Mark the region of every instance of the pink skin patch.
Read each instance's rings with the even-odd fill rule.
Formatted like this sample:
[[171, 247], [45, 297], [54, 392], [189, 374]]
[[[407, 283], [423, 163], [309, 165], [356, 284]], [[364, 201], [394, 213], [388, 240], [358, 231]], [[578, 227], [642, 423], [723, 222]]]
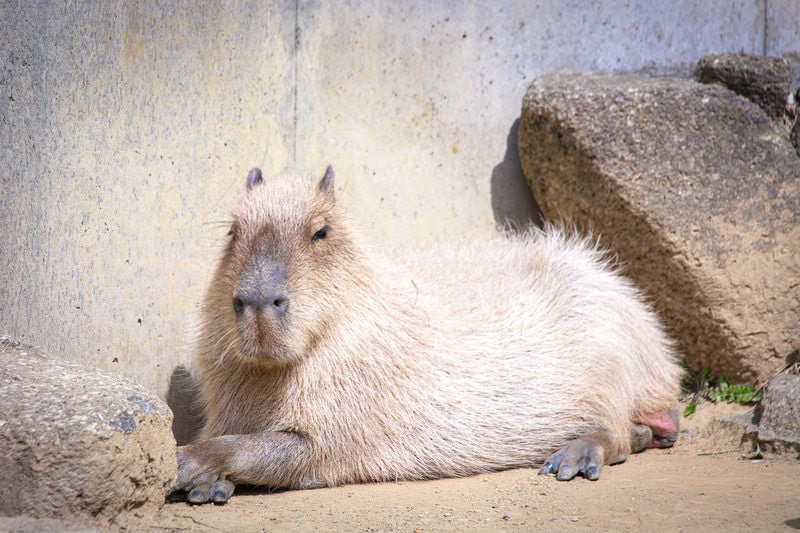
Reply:
[[678, 432], [679, 422], [677, 409], [673, 409], [648, 415], [642, 418], [641, 423], [650, 427], [653, 434], [653, 438], [647, 447], [654, 448], [662, 448], [671, 447], [677, 438]]

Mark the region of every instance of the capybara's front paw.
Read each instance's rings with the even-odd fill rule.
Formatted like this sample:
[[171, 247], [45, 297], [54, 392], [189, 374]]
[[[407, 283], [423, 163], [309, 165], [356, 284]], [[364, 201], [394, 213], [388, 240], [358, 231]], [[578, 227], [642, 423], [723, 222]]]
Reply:
[[235, 484], [225, 478], [221, 462], [215, 459], [214, 454], [209, 454], [202, 442], [195, 445], [177, 447], [178, 473], [176, 481], [170, 492], [186, 491], [186, 501], [192, 504], [200, 504], [207, 503], [224, 504], [233, 495]]

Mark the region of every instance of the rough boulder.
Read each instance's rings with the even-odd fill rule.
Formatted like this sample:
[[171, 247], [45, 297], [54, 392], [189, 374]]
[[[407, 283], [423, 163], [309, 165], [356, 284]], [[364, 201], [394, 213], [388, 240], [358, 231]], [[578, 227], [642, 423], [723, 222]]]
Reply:
[[70, 362], [49, 357], [5, 336], [0, 338], [0, 449], [0, 469], [6, 481], [0, 485], [0, 515], [23, 515], [34, 518], [67, 520], [87, 524], [105, 525], [117, 522], [122, 512], [149, 506], [154, 508], [162, 505], [176, 471], [175, 444], [171, 431], [172, 414], [165, 404], [134, 383], [119, 377]]
[[546, 219], [562, 219], [599, 235], [602, 244], [613, 249], [631, 277], [651, 298], [694, 372], [706, 367], [732, 382], [765, 382], [786, 365], [787, 358], [800, 342], [800, 161], [783, 133], [757, 105], [719, 85], [704, 85], [691, 80], [625, 75], [560, 72], [534, 79], [524, 98], [519, 133], [519, 151], [523, 170]]

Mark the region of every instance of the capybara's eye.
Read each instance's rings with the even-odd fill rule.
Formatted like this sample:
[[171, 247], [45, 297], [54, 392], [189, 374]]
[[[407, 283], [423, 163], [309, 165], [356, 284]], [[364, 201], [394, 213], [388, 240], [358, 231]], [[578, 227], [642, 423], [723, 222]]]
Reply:
[[316, 242], [322, 239], [326, 238], [327, 235], [331, 228], [327, 225], [322, 228], [316, 232], [314, 234], [311, 239], [311, 243]]
[[231, 226], [227, 235], [230, 239], [230, 240], [235, 241], [238, 239], [238, 225], [234, 222]]

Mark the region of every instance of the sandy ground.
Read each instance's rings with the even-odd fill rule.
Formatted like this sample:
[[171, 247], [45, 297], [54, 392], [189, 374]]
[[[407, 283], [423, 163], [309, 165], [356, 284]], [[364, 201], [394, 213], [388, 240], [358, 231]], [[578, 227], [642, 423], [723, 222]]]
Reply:
[[131, 531], [348, 531], [376, 532], [387, 531], [425, 532], [430, 531], [671, 531], [800, 531], [800, 462], [794, 454], [756, 460], [746, 459], [726, 428], [712, 421], [718, 417], [743, 411], [738, 406], [703, 406], [682, 424], [685, 430], [677, 446], [670, 450], [650, 450], [633, 456], [621, 465], [605, 467], [598, 482], [581, 479], [562, 483], [549, 476], [538, 476], [535, 469], [521, 469], [461, 479], [357, 485], [304, 491], [238, 493], [226, 506], [190, 506], [185, 503], [169, 503], [156, 515], [133, 517], [127, 528]]

